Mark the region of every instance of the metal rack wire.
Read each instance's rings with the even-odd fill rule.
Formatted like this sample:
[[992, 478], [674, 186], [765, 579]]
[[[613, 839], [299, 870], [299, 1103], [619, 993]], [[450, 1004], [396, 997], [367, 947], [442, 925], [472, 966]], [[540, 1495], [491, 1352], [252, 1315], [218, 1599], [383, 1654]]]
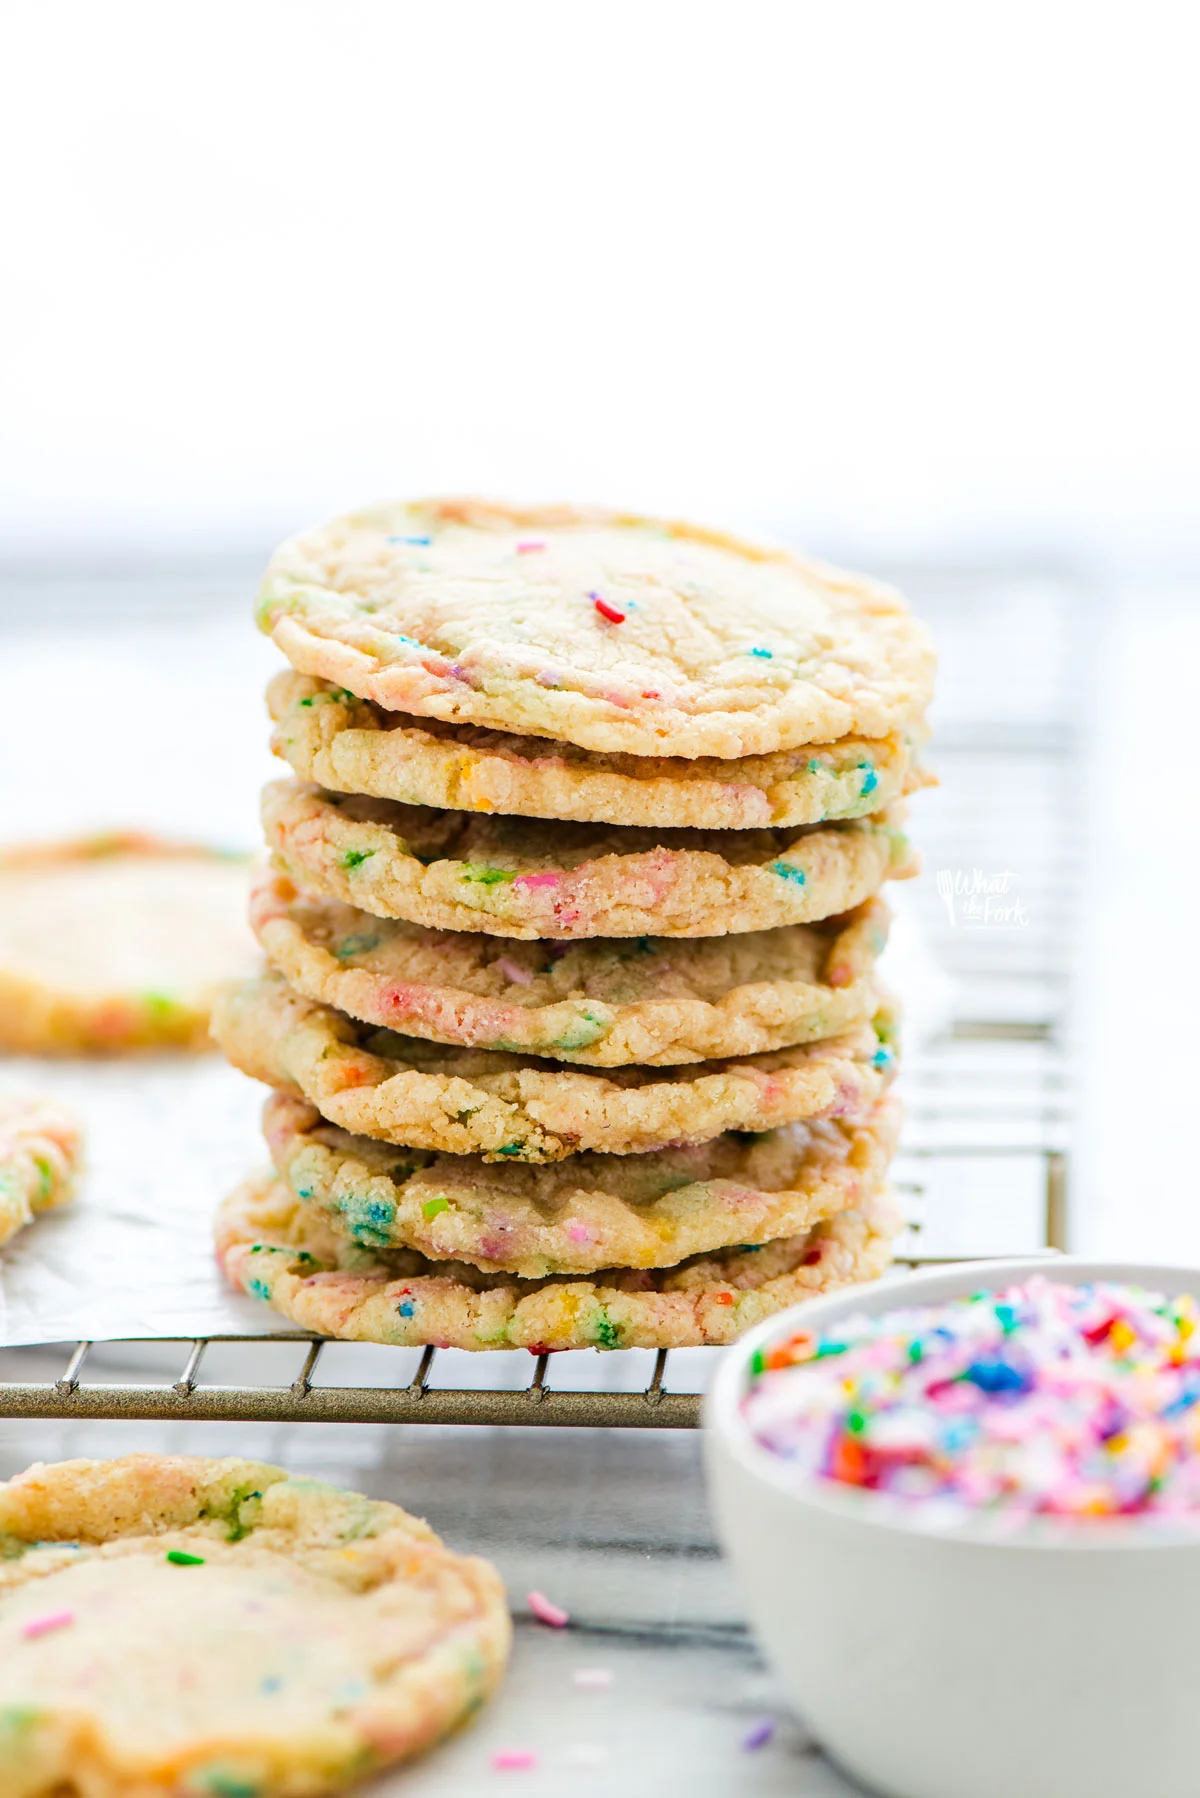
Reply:
[[[937, 761], [943, 786], [920, 800], [919, 831], [928, 871], [1010, 873], [1029, 922], [1009, 930], [949, 917], [933, 877], [919, 884], [915, 908], [949, 985], [944, 1017], [905, 1070], [908, 1132], [893, 1174], [909, 1220], [896, 1268], [1006, 1254], [1052, 1253], [1068, 1246], [1069, 1013], [1067, 971], [1075, 903], [1077, 784], [1079, 750], [1077, 672], [1065, 651], [1084, 595], [1061, 578], [992, 576], [928, 582], [917, 598], [958, 667], [957, 707], [939, 728]], [[205, 1338], [179, 1343], [179, 1376], [149, 1383], [110, 1378], [115, 1345], [82, 1342], [59, 1349], [61, 1373], [30, 1379], [0, 1378], [0, 1418], [606, 1426], [682, 1429], [695, 1427], [715, 1350], [619, 1351], [590, 1359], [509, 1352], [379, 1351], [400, 1358], [380, 1384], [338, 1382], [326, 1372], [341, 1346], [298, 1332]], [[247, 1377], [245, 1362], [287, 1344], [295, 1361], [282, 1383]], [[1031, 628], [1038, 636], [1036, 691], [1004, 651], [1020, 643], [1028, 656]], [[208, 1379], [208, 1369], [233, 1349], [243, 1359], [232, 1384]], [[597, 1368], [604, 1368], [591, 1386], [578, 1386], [576, 1367]], [[39, 1377], [52, 1350], [36, 1354]]]

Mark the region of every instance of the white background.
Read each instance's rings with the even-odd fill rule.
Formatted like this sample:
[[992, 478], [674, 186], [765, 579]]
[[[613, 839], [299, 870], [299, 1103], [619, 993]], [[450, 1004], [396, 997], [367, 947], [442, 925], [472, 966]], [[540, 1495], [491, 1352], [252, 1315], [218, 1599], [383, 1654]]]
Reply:
[[637, 502], [877, 555], [1048, 546], [1159, 564], [1199, 557], [1200, 381], [1198, 362], [1196, 11], [1191, 5], [907, 0], [604, 0], [8, 0], [1, 14], [0, 530], [10, 555], [166, 538], [265, 546], [286, 529], [376, 495], [450, 489]]

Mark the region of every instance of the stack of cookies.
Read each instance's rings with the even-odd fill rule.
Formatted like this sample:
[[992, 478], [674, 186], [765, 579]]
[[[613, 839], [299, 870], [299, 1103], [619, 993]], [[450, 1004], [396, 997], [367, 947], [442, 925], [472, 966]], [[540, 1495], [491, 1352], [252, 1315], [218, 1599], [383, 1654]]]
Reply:
[[218, 1251], [229, 1278], [303, 1327], [336, 1337], [405, 1345], [549, 1349], [721, 1343], [798, 1298], [879, 1273], [898, 1225], [885, 1184], [898, 1126], [890, 1020], [874, 974], [888, 923], [880, 886], [913, 870], [901, 818], [932, 687], [932, 652], [899, 596], [876, 584], [687, 526], [598, 511], [511, 508], [460, 500], [376, 507], [286, 543], [266, 573], [259, 619], [292, 664], [269, 687], [275, 749], [293, 771], [263, 798], [269, 862], [256, 886], [251, 917], [270, 970], [226, 992], [213, 1029], [233, 1064], [272, 1087], [265, 1125], [275, 1173], [245, 1183], [219, 1213]]

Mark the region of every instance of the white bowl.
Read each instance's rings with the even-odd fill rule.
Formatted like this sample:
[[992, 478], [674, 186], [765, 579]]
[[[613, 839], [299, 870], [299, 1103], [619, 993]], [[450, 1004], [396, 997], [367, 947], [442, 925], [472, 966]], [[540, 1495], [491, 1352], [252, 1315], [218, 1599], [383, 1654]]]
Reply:
[[853, 1312], [876, 1314], [902, 1305], [935, 1303], [1043, 1274], [1060, 1281], [1112, 1280], [1168, 1293], [1200, 1292], [1200, 1270], [1061, 1258], [973, 1263], [885, 1281], [807, 1302], [755, 1329], [726, 1353], [707, 1401], [705, 1434], [709, 1487], [720, 1535], [741, 1582], [758, 1638], [800, 1713], [824, 1748], [853, 1776], [889, 1798], [1196, 1798], [1200, 1791], [1200, 1531], [1137, 1519], [1073, 1522], [1041, 1517], [1019, 1525], [969, 1512], [936, 1529], [917, 1505], [824, 1480], [796, 1483], [781, 1460], [755, 1442], [739, 1410], [753, 1352], [794, 1328], [817, 1329]]

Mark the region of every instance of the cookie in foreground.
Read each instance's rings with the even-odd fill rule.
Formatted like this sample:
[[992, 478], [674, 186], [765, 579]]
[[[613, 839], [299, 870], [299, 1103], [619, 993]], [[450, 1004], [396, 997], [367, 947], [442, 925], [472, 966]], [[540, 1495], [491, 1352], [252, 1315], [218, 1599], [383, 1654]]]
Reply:
[[267, 569], [258, 605], [258, 621], [300, 673], [323, 678], [391, 710], [554, 739], [604, 753], [734, 758], [859, 735], [880, 739], [923, 713], [931, 696], [935, 660], [926, 635], [896, 591], [879, 583], [690, 525], [593, 508], [515, 507], [467, 497], [378, 505], [301, 534], [279, 548]]
[[861, 1203], [802, 1234], [756, 1248], [738, 1247], [655, 1271], [606, 1270], [589, 1279], [526, 1280], [486, 1273], [466, 1263], [433, 1262], [411, 1251], [370, 1252], [335, 1236], [315, 1209], [301, 1201], [281, 1182], [261, 1177], [244, 1182], [219, 1209], [216, 1226], [217, 1257], [230, 1282], [308, 1331], [335, 1338], [400, 1346], [436, 1345], [477, 1351], [520, 1347], [536, 1353], [579, 1348], [664, 1348], [729, 1344], [748, 1328], [807, 1297], [874, 1279], [888, 1266], [902, 1221], [893, 1197], [885, 1188], [863, 1196]]
[[214, 1005], [213, 1036], [234, 1067], [278, 1090], [306, 1099], [324, 1118], [352, 1133], [395, 1144], [501, 1161], [552, 1162], [587, 1150], [626, 1155], [708, 1141], [727, 1131], [760, 1132], [812, 1117], [863, 1112], [878, 1098], [894, 1072], [893, 1020], [886, 1010], [831, 1039], [748, 1058], [688, 1065], [677, 1071], [636, 1067], [601, 1073], [501, 1051], [434, 1044], [367, 1025], [294, 992], [277, 972], [226, 987]]
[[79, 1126], [70, 1111], [45, 1096], [17, 1092], [0, 1094], [0, 1244], [6, 1241], [38, 1214], [61, 1204], [72, 1196], [82, 1154], [82, 1140]]
[[386, 918], [399, 918], [431, 928], [497, 934], [521, 940], [641, 937], [703, 937], [784, 927], [841, 914], [868, 900], [886, 879], [909, 877], [917, 866], [901, 826], [903, 806], [859, 819], [800, 829], [748, 831], [659, 831], [441, 811], [356, 795], [329, 794], [305, 782], [285, 780], [268, 784], [261, 804], [266, 841], [291, 878], [303, 889]]
[[135, 832], [0, 851], [0, 1049], [33, 1054], [101, 1054], [154, 1049], [206, 1050], [211, 1000], [215, 985], [254, 965], [253, 943], [244, 922], [248, 870], [245, 860], [208, 849], [168, 843]]
[[256, 1462], [148, 1455], [32, 1467], [0, 1489], [0, 1789], [7, 1798], [57, 1798], [70, 1791], [96, 1798], [318, 1798], [418, 1753], [469, 1718], [496, 1686], [509, 1652], [510, 1624], [500, 1579], [487, 1561], [451, 1553], [425, 1524], [400, 1509]]

